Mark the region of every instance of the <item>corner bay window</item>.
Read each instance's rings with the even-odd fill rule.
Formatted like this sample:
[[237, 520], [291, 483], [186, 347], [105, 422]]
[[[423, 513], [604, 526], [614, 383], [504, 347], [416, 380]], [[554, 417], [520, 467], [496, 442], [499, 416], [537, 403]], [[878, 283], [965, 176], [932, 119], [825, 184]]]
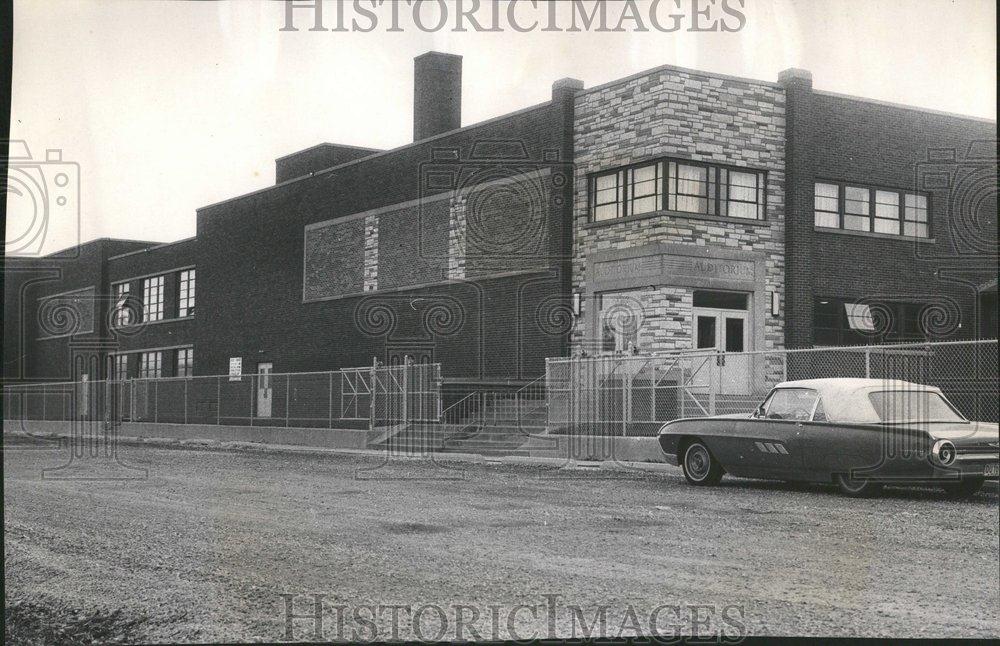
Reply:
[[590, 178], [589, 196], [592, 221], [601, 221], [664, 210], [676, 212], [720, 216], [741, 219], [764, 219], [766, 176], [764, 172], [693, 162], [674, 160], [663, 160], [635, 165], [622, 169], [594, 175]]
[[814, 225], [821, 228], [838, 229], [925, 238], [929, 237], [928, 200], [926, 195], [895, 190], [855, 186], [826, 182], [816, 182], [814, 193]]

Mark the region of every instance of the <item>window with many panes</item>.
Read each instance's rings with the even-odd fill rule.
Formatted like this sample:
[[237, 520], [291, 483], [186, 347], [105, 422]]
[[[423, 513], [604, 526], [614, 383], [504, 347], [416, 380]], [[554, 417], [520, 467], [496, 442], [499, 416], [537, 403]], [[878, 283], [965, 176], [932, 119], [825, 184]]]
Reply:
[[130, 284], [126, 282], [114, 285], [115, 307], [114, 321], [116, 326], [125, 326], [129, 325], [133, 322], [130, 310], [128, 306], [128, 300], [130, 292]]
[[821, 297], [814, 300], [814, 344], [820, 346], [864, 345], [885, 342], [921, 341], [930, 338], [930, 334], [924, 329], [923, 320], [927, 304], [916, 302], [897, 302], [879, 303], [877, 307], [847, 299]]
[[834, 184], [820, 183], [816, 183], [815, 188], [814, 206], [815, 210], [815, 225], [820, 227], [839, 228], [840, 224], [839, 195], [839, 186]]
[[633, 215], [661, 210], [662, 195], [660, 190], [662, 180], [660, 170], [662, 165], [658, 163], [634, 167], [627, 170], [628, 181], [627, 185], [628, 195], [628, 212]]
[[928, 202], [926, 196], [921, 194], [905, 194], [904, 199], [904, 209], [903, 234], [908, 236], [923, 237], [929, 237]]
[[597, 220], [606, 220], [621, 217], [622, 213], [622, 198], [623, 192], [622, 187], [624, 173], [619, 171], [595, 176], [591, 182], [591, 199], [592, 219]]
[[189, 316], [194, 314], [195, 302], [195, 269], [180, 271], [178, 285], [178, 317], [184, 317]]
[[847, 186], [844, 190], [844, 207], [843, 228], [848, 230], [871, 231], [870, 200], [869, 189]]
[[666, 210], [675, 212], [710, 215], [744, 219], [764, 219], [765, 210], [766, 174], [760, 171], [680, 160], [657, 160], [591, 176], [589, 186], [591, 220], [600, 221]]
[[193, 375], [193, 348], [182, 348], [177, 350], [176, 357], [176, 376], [181, 377], [188, 377]]
[[139, 374], [140, 378], [158, 378], [162, 376], [162, 351], [155, 351], [153, 352], [143, 352], [140, 356], [140, 369]]
[[124, 354], [115, 354], [113, 357], [112, 371], [113, 369], [112, 379], [116, 381], [125, 381], [128, 377], [128, 355]]
[[925, 238], [929, 237], [928, 199], [927, 195], [884, 188], [863, 187], [829, 182], [816, 182], [814, 193], [814, 223], [816, 227]]
[[164, 316], [164, 286], [165, 278], [163, 275], [145, 279], [143, 283], [143, 320], [147, 322], [163, 320]]

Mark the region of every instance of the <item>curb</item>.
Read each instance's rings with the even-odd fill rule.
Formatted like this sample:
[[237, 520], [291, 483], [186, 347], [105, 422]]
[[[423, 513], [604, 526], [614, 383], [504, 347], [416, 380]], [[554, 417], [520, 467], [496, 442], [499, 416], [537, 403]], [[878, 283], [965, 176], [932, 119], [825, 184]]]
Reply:
[[[665, 463], [598, 461], [584, 461], [561, 457], [521, 456], [487, 456], [470, 453], [433, 453], [428, 455], [412, 454], [392, 454], [392, 459], [405, 461], [453, 462], [470, 464], [493, 465], [545, 466], [579, 470], [595, 469], [624, 472], [637, 470], [657, 472], [668, 472], [679, 468]], [[223, 441], [207, 439], [183, 439], [164, 437], [119, 436], [117, 440], [126, 445], [198, 448], [321, 455], [328, 454], [361, 456], [379, 458], [387, 456], [384, 449], [367, 449], [333, 448], [237, 441]], [[50, 439], [69, 438], [71, 435], [59, 434], [38, 435], [19, 431], [8, 431], [5, 435]]]
[[[392, 459], [403, 461], [420, 461], [440, 463], [450, 462], [481, 465], [506, 465], [558, 467], [562, 469], [584, 471], [592, 470], [623, 473], [639, 471], [661, 474], [678, 474], [681, 470], [679, 466], [664, 462], [598, 461], [575, 460], [568, 458], [525, 456], [487, 456], [469, 453], [433, 453], [428, 455], [412, 454], [392, 454]], [[387, 451], [380, 449], [330, 448], [237, 441], [222, 441], [207, 439], [188, 439], [124, 436], [119, 436], [117, 440], [127, 445], [179, 447], [323, 455], [327, 454], [384, 458]], [[17, 431], [7, 431], [4, 435], [42, 439], [52, 439], [69, 438], [71, 435], [53, 434], [40, 435]], [[984, 491], [1000, 492], [1000, 482], [988, 479], [983, 486]]]

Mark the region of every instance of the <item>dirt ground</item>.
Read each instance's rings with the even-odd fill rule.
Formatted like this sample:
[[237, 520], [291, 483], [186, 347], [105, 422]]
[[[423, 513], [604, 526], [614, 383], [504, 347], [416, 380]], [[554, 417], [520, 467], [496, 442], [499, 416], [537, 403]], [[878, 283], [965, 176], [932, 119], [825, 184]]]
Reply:
[[[692, 489], [675, 470], [663, 473], [462, 464], [456, 472], [428, 462], [403, 461], [382, 465], [370, 456], [132, 446], [119, 447], [122, 467], [106, 467], [105, 475], [146, 477], [113, 481], [59, 478], [94, 476], [103, 466], [91, 457], [69, 469], [41, 472], [66, 462], [65, 452], [7, 446], [4, 455], [6, 605], [42, 604], [76, 609], [81, 614], [119, 612], [148, 641], [416, 638], [435, 639], [576, 636], [695, 633], [707, 636], [784, 635], [940, 637], [1000, 635], [1000, 519], [995, 488], [958, 504], [931, 490], [889, 490], [885, 498], [859, 501], [842, 497], [832, 489], [726, 479], [715, 489]], [[295, 614], [313, 614], [316, 598], [319, 594], [321, 626], [312, 617], [285, 619], [288, 599]]]

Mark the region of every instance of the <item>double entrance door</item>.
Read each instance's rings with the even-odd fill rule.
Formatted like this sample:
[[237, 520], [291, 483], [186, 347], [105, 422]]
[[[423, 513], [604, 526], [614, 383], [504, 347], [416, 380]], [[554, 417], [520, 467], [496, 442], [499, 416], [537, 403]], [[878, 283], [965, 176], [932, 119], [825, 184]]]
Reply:
[[751, 355], [730, 353], [743, 353], [749, 350], [749, 312], [745, 309], [695, 308], [693, 312], [694, 320], [694, 347], [701, 352], [714, 351], [718, 354], [696, 360], [693, 382], [698, 385], [707, 386], [719, 394], [745, 395], [751, 393]]

